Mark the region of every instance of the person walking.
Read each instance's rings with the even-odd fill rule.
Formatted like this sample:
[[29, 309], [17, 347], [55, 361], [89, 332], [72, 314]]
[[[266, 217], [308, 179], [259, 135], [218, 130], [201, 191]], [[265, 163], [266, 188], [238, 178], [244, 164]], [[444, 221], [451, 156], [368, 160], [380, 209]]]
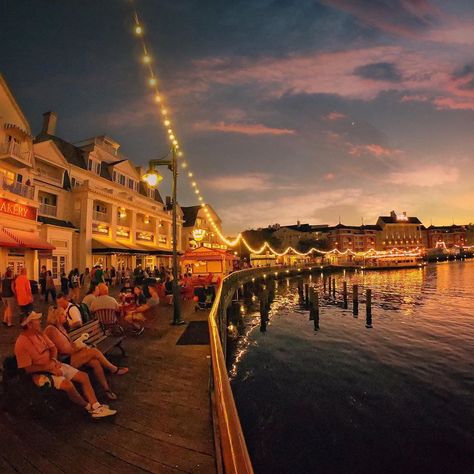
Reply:
[[66, 294], [66, 296], [69, 292], [69, 280], [65, 273], [63, 272], [62, 271], [61, 278], [61, 293]]
[[41, 270], [39, 276], [39, 283], [41, 288], [40, 289], [42, 298], [45, 298], [46, 292], [46, 284], [47, 270], [45, 265], [44, 264], [41, 268]]
[[81, 284], [82, 288], [84, 288], [86, 292], [88, 292], [91, 286], [91, 284], [92, 280], [90, 271], [88, 267], [87, 267], [84, 272], [81, 276]]
[[27, 271], [25, 267], [21, 267], [20, 273], [17, 277], [14, 282], [14, 291], [18, 305], [22, 314], [27, 314], [33, 310], [33, 299], [31, 287], [30, 282], [27, 276]]
[[6, 269], [5, 275], [2, 281], [1, 294], [2, 300], [5, 306], [3, 318], [3, 323], [8, 327], [13, 327], [13, 312], [15, 304], [15, 295], [13, 291], [13, 287], [14, 281], [13, 276], [13, 272], [10, 267]]
[[56, 289], [53, 277], [52, 278], [52, 273], [49, 269], [46, 274], [45, 287], [46, 288], [45, 295], [45, 302], [48, 303], [48, 297], [50, 293], [52, 300], [53, 304], [57, 303], [56, 302]]
[[69, 279], [71, 291], [71, 296], [72, 300], [76, 303], [80, 303], [80, 280], [79, 271], [76, 267], [75, 269], [71, 271], [69, 275]]

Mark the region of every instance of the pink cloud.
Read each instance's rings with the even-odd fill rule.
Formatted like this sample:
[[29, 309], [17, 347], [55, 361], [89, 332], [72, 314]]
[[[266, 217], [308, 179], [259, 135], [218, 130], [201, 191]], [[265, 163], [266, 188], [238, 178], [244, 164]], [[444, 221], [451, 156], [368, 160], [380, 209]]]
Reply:
[[358, 157], [365, 154], [369, 154], [375, 157], [380, 158], [387, 157], [391, 157], [402, 154], [401, 150], [395, 149], [386, 148], [378, 144], [374, 144], [356, 145], [348, 143], [349, 148], [348, 153], [353, 156], [357, 156]]
[[326, 181], [330, 181], [334, 180], [335, 176], [335, 174], [333, 173], [328, 173], [324, 175], [323, 178]]
[[346, 114], [334, 111], [335, 112], [331, 112], [324, 117], [326, 120], [333, 121], [341, 120], [347, 118], [347, 116]]
[[404, 171], [393, 172], [388, 177], [386, 181], [392, 184], [422, 187], [433, 187], [457, 182], [459, 177], [459, 170], [453, 167], [438, 165], [426, 165], [418, 168]]
[[426, 102], [430, 101], [430, 98], [428, 96], [419, 94], [415, 94], [413, 95], [405, 95], [401, 98], [401, 102]]
[[459, 98], [453, 97], [437, 97], [433, 100], [433, 104], [440, 110], [448, 109], [455, 110], [474, 110], [474, 100], [464, 100]]
[[193, 128], [198, 131], [215, 131], [227, 133], [235, 133], [249, 135], [274, 135], [278, 136], [283, 135], [291, 135], [295, 134], [295, 131], [290, 129], [284, 129], [268, 127], [262, 124], [225, 123], [224, 121], [213, 123], [206, 121], [195, 123]]
[[418, 36], [420, 30], [427, 27], [440, 18], [440, 11], [429, 3], [427, 0], [405, 0], [386, 2], [366, 2], [356, 2], [353, 0], [321, 0], [326, 4], [356, 17], [362, 22], [385, 32], [405, 37], [414, 38]]

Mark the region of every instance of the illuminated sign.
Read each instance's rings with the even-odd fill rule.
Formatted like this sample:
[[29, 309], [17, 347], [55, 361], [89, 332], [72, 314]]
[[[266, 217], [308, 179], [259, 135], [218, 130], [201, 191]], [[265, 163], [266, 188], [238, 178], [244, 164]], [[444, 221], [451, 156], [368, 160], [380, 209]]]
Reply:
[[406, 213], [402, 213], [404, 214], [395, 214], [396, 221], [409, 221], [409, 219], [406, 215]]
[[36, 208], [18, 203], [8, 200], [9, 199], [0, 198], [0, 213], [20, 217], [32, 220], [36, 220], [36, 215], [37, 211]]
[[195, 241], [199, 242], [203, 240], [206, 234], [206, 230], [204, 229], [194, 229], [192, 233]]
[[92, 233], [106, 235], [110, 234], [109, 233], [109, 228], [108, 226], [103, 224], [99, 224], [95, 222], [93, 222], [92, 225]]
[[130, 231], [126, 229], [119, 228], [116, 232], [117, 237], [120, 237], [129, 238], [130, 234]]
[[136, 235], [136, 239], [138, 240], [145, 241], [149, 241], [147, 242], [153, 241], [154, 237], [154, 235], [150, 233], [144, 232], [137, 232]]

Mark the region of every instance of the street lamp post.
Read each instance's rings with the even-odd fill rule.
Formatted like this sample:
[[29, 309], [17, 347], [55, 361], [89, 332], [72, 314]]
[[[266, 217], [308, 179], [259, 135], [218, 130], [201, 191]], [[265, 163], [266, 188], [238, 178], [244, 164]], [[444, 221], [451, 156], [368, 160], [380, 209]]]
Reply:
[[[142, 178], [150, 187], [157, 187], [163, 178], [155, 169], [157, 166], [167, 166], [172, 172], [173, 179], [172, 184], [172, 266], [173, 279], [172, 283], [173, 297], [173, 325], [180, 325], [185, 323], [181, 318], [180, 295], [179, 284], [177, 244], [177, 180], [178, 172], [177, 167], [176, 148], [173, 144], [169, 153], [162, 158], [149, 161], [149, 169]], [[171, 152], [171, 160], [167, 159]]]

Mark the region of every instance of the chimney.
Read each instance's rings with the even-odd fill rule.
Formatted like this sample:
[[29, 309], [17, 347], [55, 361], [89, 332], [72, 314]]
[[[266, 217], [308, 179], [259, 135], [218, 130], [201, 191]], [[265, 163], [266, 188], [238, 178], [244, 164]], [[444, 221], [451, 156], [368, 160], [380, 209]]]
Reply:
[[50, 111], [43, 114], [43, 125], [41, 133], [43, 134], [54, 135], [56, 131], [57, 120], [57, 116], [54, 112]]

